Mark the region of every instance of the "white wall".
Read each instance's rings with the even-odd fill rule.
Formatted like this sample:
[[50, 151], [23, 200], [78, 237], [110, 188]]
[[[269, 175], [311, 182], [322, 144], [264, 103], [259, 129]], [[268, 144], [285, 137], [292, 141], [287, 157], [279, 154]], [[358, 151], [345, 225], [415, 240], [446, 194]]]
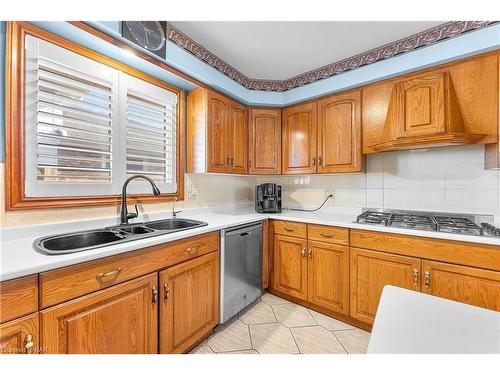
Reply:
[[500, 171], [484, 170], [484, 145], [473, 145], [424, 150], [402, 151], [371, 155], [367, 157], [366, 174], [348, 174], [297, 176], [276, 176], [256, 178], [256, 183], [275, 182], [283, 185], [285, 206], [290, 207], [301, 205], [319, 205], [330, 190], [335, 190], [335, 201], [328, 203], [333, 206], [354, 207], [399, 208], [404, 209], [443, 211], [500, 215]]

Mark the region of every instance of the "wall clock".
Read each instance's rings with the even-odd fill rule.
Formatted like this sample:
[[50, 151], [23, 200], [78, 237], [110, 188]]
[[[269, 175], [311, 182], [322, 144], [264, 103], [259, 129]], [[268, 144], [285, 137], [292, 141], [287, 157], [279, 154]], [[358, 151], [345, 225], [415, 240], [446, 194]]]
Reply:
[[166, 21], [122, 21], [122, 36], [145, 49], [163, 58], [166, 58]]

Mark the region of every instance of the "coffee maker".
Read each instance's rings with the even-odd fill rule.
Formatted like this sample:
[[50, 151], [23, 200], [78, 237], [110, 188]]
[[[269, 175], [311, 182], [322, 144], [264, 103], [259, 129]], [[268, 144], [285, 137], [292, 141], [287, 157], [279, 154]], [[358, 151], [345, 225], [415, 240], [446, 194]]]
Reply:
[[282, 208], [281, 191], [281, 186], [276, 184], [270, 183], [264, 183], [266, 184], [257, 185], [255, 192], [255, 208], [256, 212], [261, 213], [281, 213]]

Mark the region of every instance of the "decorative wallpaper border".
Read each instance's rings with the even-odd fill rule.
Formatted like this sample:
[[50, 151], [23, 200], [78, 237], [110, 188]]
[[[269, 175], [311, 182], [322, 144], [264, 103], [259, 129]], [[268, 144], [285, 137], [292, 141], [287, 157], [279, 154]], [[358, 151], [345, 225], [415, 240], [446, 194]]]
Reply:
[[285, 91], [336, 75], [401, 54], [410, 52], [462, 34], [489, 26], [498, 21], [453, 21], [442, 24], [421, 32], [382, 46], [299, 75], [285, 80], [272, 80], [252, 79], [248, 77], [167, 22], [167, 38], [202, 61], [213, 67], [240, 84], [249, 89], [267, 91]]

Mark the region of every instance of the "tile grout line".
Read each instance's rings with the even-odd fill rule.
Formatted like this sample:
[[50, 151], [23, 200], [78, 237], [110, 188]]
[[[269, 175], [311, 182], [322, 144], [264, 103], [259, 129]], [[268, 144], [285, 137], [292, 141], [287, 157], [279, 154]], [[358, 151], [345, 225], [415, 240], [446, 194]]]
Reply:
[[335, 332], [331, 331], [331, 332], [335, 338], [339, 343], [342, 347], [346, 353], [346, 354], [350, 354], [348, 350], [347, 352], [347, 350], [341, 341], [335, 334]]

